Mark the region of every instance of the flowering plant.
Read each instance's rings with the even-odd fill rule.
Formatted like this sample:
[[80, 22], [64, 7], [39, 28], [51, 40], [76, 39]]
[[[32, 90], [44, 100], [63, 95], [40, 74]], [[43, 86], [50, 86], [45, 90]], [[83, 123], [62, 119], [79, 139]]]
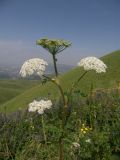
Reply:
[[30, 59], [25, 62], [22, 66], [20, 71], [20, 75], [23, 77], [29, 76], [33, 74], [38, 74], [36, 75], [42, 76], [44, 74], [46, 66], [48, 65], [48, 63], [42, 59], [36, 58], [32, 58], [34, 59]]
[[78, 66], [85, 68], [83, 69], [87, 71], [91, 70], [95, 70], [97, 74], [98, 73], [106, 72], [107, 67], [102, 61], [95, 57], [88, 57], [86, 58], [81, 59], [79, 63], [78, 62]]
[[42, 100], [38, 101], [34, 100], [33, 102], [29, 104], [29, 106], [28, 111], [31, 112], [36, 112], [37, 110], [38, 114], [43, 114], [44, 112], [44, 110], [49, 109], [51, 108], [52, 104], [51, 100]]
[[[47, 66], [47, 62], [41, 59], [37, 58], [31, 59], [25, 62], [22, 67], [20, 71], [20, 75], [23, 77], [25, 77], [36, 73], [37, 74], [41, 77], [45, 78], [47, 80], [52, 82], [58, 89], [61, 95], [62, 101], [61, 113], [61, 120], [60, 129], [61, 133], [59, 137], [59, 159], [62, 160], [64, 159], [63, 149], [64, 147], [64, 143], [65, 133], [64, 135], [66, 125], [68, 120], [69, 114], [69, 99], [74, 89], [78, 84], [79, 82], [85, 75], [89, 70], [93, 70], [97, 72], [98, 73], [106, 72], [107, 67], [102, 61], [95, 57], [88, 57], [81, 60], [80, 61], [78, 64], [79, 67], [83, 67], [85, 71], [78, 79], [79, 80], [75, 81], [70, 89], [68, 94], [65, 94], [61, 84], [60, 83], [58, 78], [57, 77], [58, 73], [57, 71], [55, 55], [71, 45], [71, 44], [63, 40], [55, 40], [41, 39], [43, 40], [38, 40], [37, 43], [38, 44], [42, 46], [50, 52], [53, 56], [53, 60], [54, 64], [55, 72], [56, 77], [54, 78], [49, 77], [44, 74], [46, 66]], [[28, 111], [31, 112], [36, 112], [42, 116], [42, 120], [44, 136], [44, 140], [46, 145], [47, 145], [47, 139], [45, 131], [44, 118], [44, 111], [51, 108], [52, 104], [51, 100], [43, 100], [37, 101], [35, 100], [29, 104], [29, 108]], [[79, 147], [79, 143], [77, 142], [73, 142], [73, 146], [78, 147]], [[81, 128], [81, 131], [85, 129], [84, 133], [85, 132], [89, 129], [87, 128]]]
[[45, 49], [52, 55], [54, 66], [55, 71], [55, 75], [58, 76], [57, 63], [56, 65], [57, 60], [56, 55], [57, 54], [61, 52], [67, 48], [71, 46], [71, 43], [61, 39], [50, 39], [44, 38], [39, 40], [38, 41], [37, 39], [36, 44], [41, 46]]

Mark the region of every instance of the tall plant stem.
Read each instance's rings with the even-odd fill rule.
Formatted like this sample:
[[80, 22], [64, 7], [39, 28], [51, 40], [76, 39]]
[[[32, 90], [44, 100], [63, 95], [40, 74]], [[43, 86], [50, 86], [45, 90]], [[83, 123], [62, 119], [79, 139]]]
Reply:
[[59, 138], [59, 160], [64, 160], [64, 149], [63, 151], [64, 147], [64, 140], [63, 142], [64, 134], [63, 136], [64, 132], [64, 123], [66, 111], [67, 105], [67, 101], [65, 99], [64, 93], [62, 88], [60, 84], [58, 83], [60, 82], [54, 81], [53, 82], [58, 88], [61, 94], [64, 106], [63, 108], [62, 117], [62, 122], [61, 129], [62, 133], [61, 131], [61, 136]]
[[59, 160], [64, 160], [64, 152], [63, 150], [64, 144], [62, 135], [59, 139]]
[[44, 75], [42, 75], [56, 85], [59, 90], [62, 97], [63, 105], [64, 105], [62, 115], [62, 123], [60, 127], [61, 131], [61, 136], [59, 138], [59, 160], [63, 160], [64, 158], [64, 149], [63, 151], [64, 145], [64, 140], [63, 142], [64, 134], [64, 124], [66, 112], [67, 104], [68, 103], [66, 99], [65, 98], [63, 90], [58, 80], [56, 79], [51, 79], [51, 78]]
[[64, 106], [63, 108], [62, 119], [62, 123], [61, 128], [62, 132], [60, 137], [59, 138], [59, 160], [63, 160], [64, 158], [64, 149], [63, 151], [64, 147], [64, 140], [63, 142], [64, 134], [63, 136], [64, 132], [64, 123], [66, 111], [67, 105], [67, 101], [65, 99], [64, 93], [62, 88], [60, 84], [59, 83], [55, 81], [54, 83], [58, 88], [61, 94]]
[[55, 54], [51, 54], [53, 55], [53, 61], [54, 65], [55, 75], [57, 78], [58, 74], [57, 67]]
[[45, 130], [44, 118], [43, 115], [41, 116], [42, 122], [43, 133], [45, 145], [47, 145], [47, 140]]
[[61, 86], [57, 80], [52, 79], [49, 77], [45, 75], [42, 76], [44, 77], [56, 85], [59, 90], [62, 97], [63, 102], [65, 106], [67, 105], [64, 94], [63, 90]]

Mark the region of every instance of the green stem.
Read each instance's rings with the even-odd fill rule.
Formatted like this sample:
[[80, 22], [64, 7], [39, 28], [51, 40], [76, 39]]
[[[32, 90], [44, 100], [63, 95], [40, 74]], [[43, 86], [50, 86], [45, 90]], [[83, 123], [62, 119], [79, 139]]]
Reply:
[[64, 150], [63, 152], [64, 144], [62, 135], [59, 139], [59, 148], [60, 146], [59, 151], [59, 160], [63, 160], [64, 158]]
[[42, 117], [42, 123], [43, 133], [45, 145], [47, 145], [47, 140], [45, 130], [44, 118], [42, 114], [41, 119]]
[[54, 80], [49, 77], [45, 75], [42, 76], [46, 78], [49, 80], [57, 86], [59, 90], [62, 97], [63, 102], [66, 107], [66, 100], [65, 99], [63, 90], [61, 86], [57, 81], [58, 80]]
[[53, 60], [55, 73], [56, 78], [58, 75], [57, 67], [56, 62], [56, 58], [54, 53], [53, 55]]
[[63, 90], [61, 86], [57, 80], [56, 79], [52, 79], [44, 75], [42, 75], [56, 85], [59, 90], [62, 97], [63, 103], [64, 105], [62, 115], [62, 125], [60, 125], [60, 128], [62, 132], [60, 137], [59, 138], [59, 160], [63, 160], [64, 158], [64, 149], [63, 151], [64, 147], [64, 139], [63, 141], [64, 137], [63, 135], [64, 133], [64, 124], [66, 112], [67, 104], [67, 102], [65, 98]]

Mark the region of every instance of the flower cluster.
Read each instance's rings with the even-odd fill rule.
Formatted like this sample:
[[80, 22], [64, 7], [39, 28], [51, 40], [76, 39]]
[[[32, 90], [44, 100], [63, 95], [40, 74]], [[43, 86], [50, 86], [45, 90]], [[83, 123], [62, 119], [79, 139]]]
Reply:
[[33, 102], [29, 104], [29, 106], [28, 111], [31, 112], [38, 112], [39, 114], [43, 114], [44, 112], [44, 110], [49, 109], [51, 108], [52, 104], [51, 100], [42, 100], [38, 101], [34, 100]]
[[89, 70], [94, 70], [98, 73], [106, 72], [107, 67], [106, 64], [102, 63], [104, 62], [99, 59], [95, 57], [88, 57], [86, 58], [81, 59], [79, 63], [78, 62], [78, 66], [80, 66], [84, 68], [84, 70], [88, 71]]
[[73, 142], [72, 145], [75, 146], [73, 147], [77, 149], [80, 148], [80, 144], [76, 142]]
[[92, 128], [86, 127], [85, 124], [82, 124], [82, 128], [80, 129], [81, 133], [86, 134], [88, 132], [92, 130]]
[[91, 143], [91, 139], [89, 138], [84, 141], [87, 143]]
[[36, 58], [32, 58], [34, 59], [30, 59], [25, 62], [24, 63], [21, 68], [20, 73], [21, 76], [24, 77], [29, 76], [33, 74], [38, 74], [36, 75], [42, 76], [44, 74], [46, 66], [48, 65], [47, 62], [42, 59]]
[[62, 51], [66, 48], [72, 45], [71, 44], [71, 43], [61, 39], [54, 39], [42, 38], [44, 39], [37, 40], [36, 43], [37, 45], [41, 45], [43, 48], [47, 49], [50, 53], [55, 54], [56, 54]]

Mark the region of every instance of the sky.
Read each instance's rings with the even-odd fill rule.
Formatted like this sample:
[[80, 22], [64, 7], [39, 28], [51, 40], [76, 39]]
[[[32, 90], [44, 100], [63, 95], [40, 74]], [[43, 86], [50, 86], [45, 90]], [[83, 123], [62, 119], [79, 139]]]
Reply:
[[40, 46], [36, 46], [36, 40], [46, 37], [52, 39], [62, 39], [70, 41], [73, 45], [57, 55], [58, 63], [73, 65], [77, 64], [81, 58], [88, 56], [93, 56], [100, 57], [115, 50], [120, 49], [120, 0], [0, 0], [0, 66], [8, 64], [15, 66], [20, 65], [26, 60], [35, 57], [42, 58], [52, 64], [52, 59], [49, 53]]

